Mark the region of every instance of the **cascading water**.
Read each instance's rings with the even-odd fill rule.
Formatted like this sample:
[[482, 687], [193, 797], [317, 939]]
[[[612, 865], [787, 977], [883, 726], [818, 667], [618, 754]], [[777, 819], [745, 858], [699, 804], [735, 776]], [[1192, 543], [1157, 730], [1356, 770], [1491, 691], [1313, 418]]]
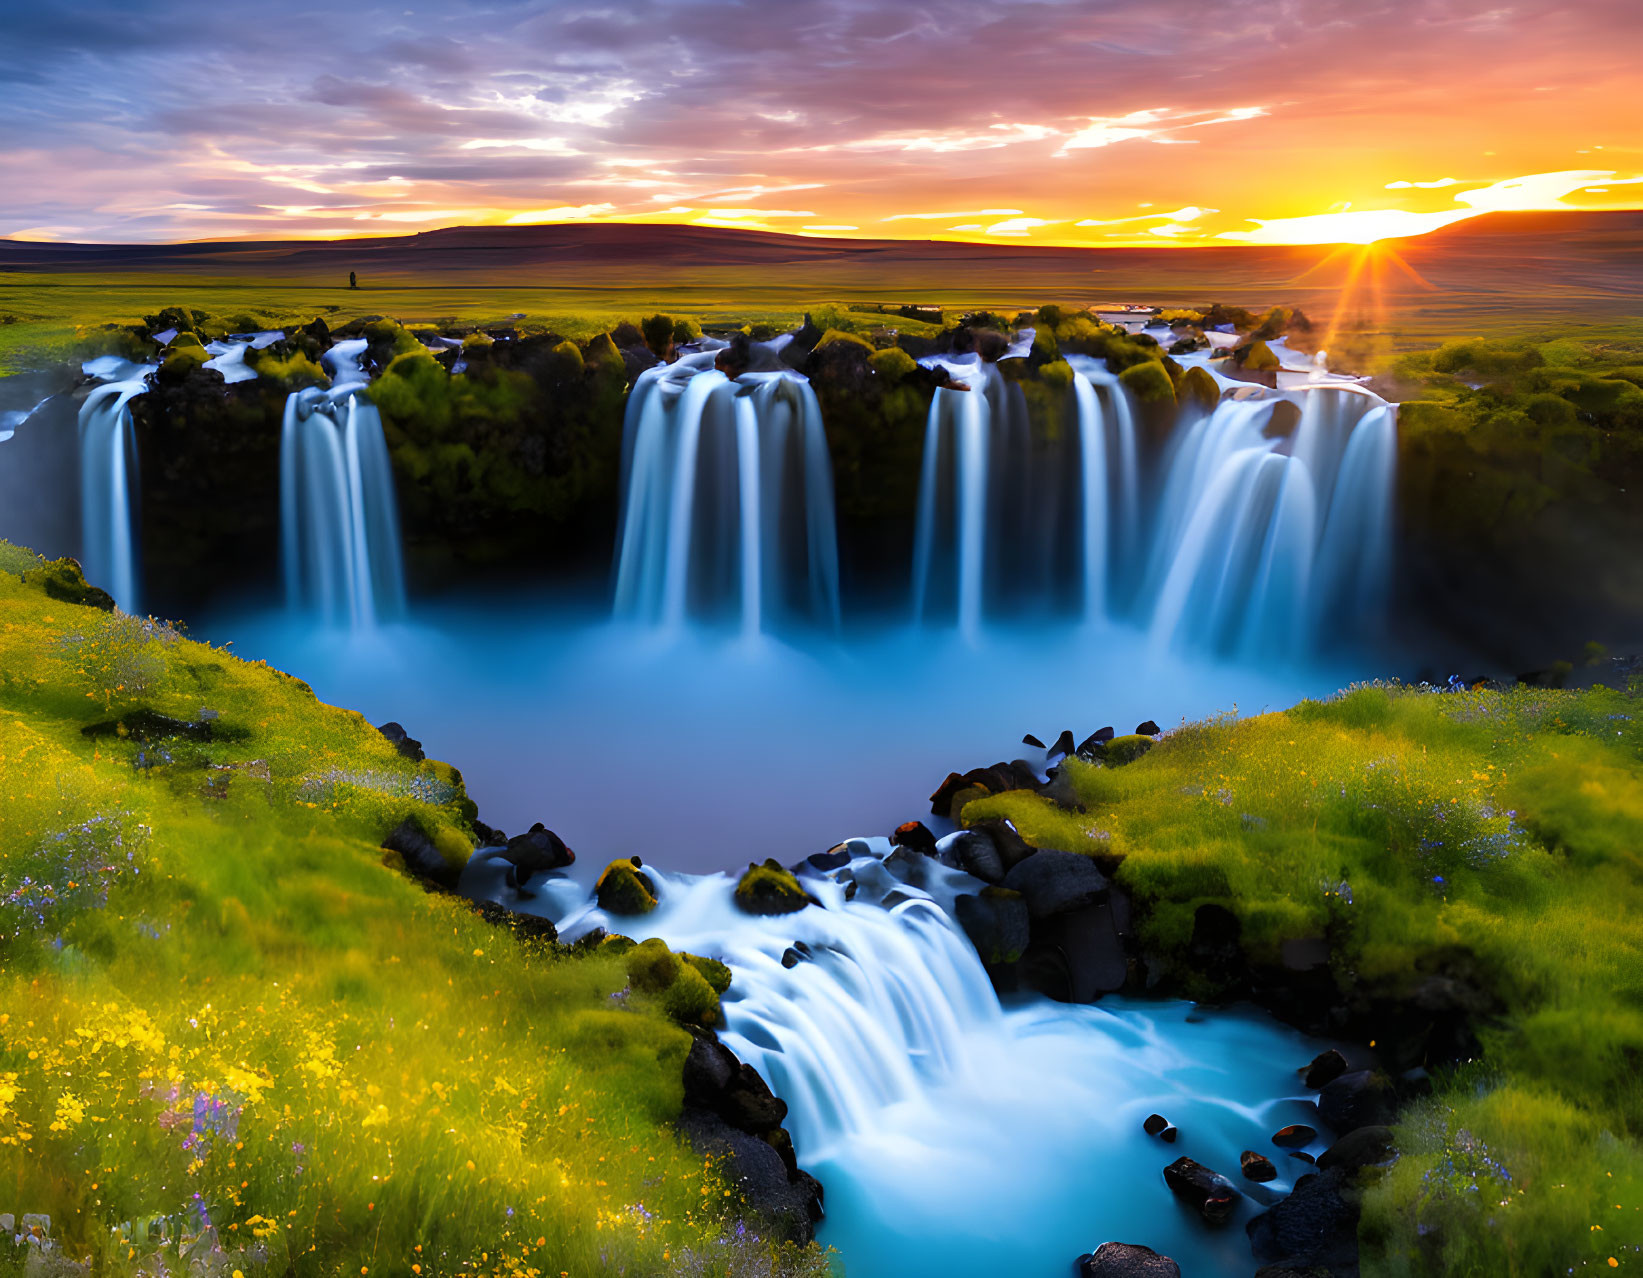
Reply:
[[[1098, 360], [1072, 355], [1070, 429], [1046, 448], [1034, 442], [1023, 411], [1000, 393], [1018, 389], [973, 355], [930, 358], [969, 390], [938, 389], [927, 420], [915, 535], [912, 604], [916, 620], [951, 616], [961, 634], [974, 637], [990, 615], [1030, 616], [1033, 609], [1069, 607], [1089, 623], [1125, 619], [1148, 628], [1160, 642], [1225, 655], [1301, 657], [1328, 640], [1361, 635], [1384, 611], [1391, 563], [1391, 509], [1396, 446], [1395, 409], [1346, 380], [1321, 377], [1283, 393], [1217, 378], [1244, 398], [1225, 398], [1208, 411], [1184, 410], [1176, 434], [1151, 461], [1127, 389]], [[1274, 409], [1286, 401], [1302, 410], [1290, 434], [1275, 429]]]
[[714, 350], [691, 353], [642, 373], [629, 398], [624, 427], [622, 514], [616, 564], [615, 615], [622, 619], [676, 630], [688, 620], [735, 617], [746, 635], [792, 617], [832, 629], [839, 623], [839, 592], [831, 465], [817, 399], [807, 380], [789, 371], [749, 371], [732, 380], [714, 368]]
[[[722, 1040], [789, 1104], [788, 1124], [801, 1165], [821, 1178], [827, 1195], [820, 1241], [839, 1247], [849, 1274], [862, 1278], [937, 1272], [951, 1278], [1064, 1274], [1075, 1256], [1109, 1239], [1143, 1243], [1172, 1256], [1195, 1278], [1244, 1275], [1251, 1265], [1243, 1229], [1206, 1230], [1174, 1201], [1160, 1174], [1164, 1165], [1183, 1154], [1236, 1175], [1241, 1149], [1271, 1149], [1270, 1133], [1289, 1122], [1317, 1122], [1310, 1100], [1299, 1096], [1295, 1071], [1319, 1046], [1246, 1013], [1196, 1014], [1188, 1003], [1063, 1005], [1032, 996], [1001, 1004], [975, 952], [948, 912], [955, 896], [985, 886], [955, 870], [932, 865], [925, 890], [896, 880], [883, 863], [887, 840], [852, 840], [857, 855], [845, 870], [804, 878], [818, 905], [777, 917], [751, 917], [735, 908], [728, 876], [669, 875], [647, 867], [661, 901], [643, 920], [606, 917], [587, 901], [587, 889], [561, 875], [536, 883], [537, 898], [523, 901], [502, 886], [503, 863], [478, 856], [465, 874], [462, 890], [558, 918], [561, 935], [571, 939], [597, 925], [724, 960], [735, 974], [723, 1006]], [[1174, 1147], [1143, 1134], [1143, 1119], [1165, 1112], [1183, 1133]], [[788, 967], [782, 957], [802, 941], [809, 957]]]
[[312, 613], [331, 623], [361, 628], [403, 615], [405, 602], [397, 510], [391, 468], [378, 409], [359, 393], [368, 382], [360, 362], [368, 343], [361, 339], [336, 343], [323, 359], [334, 382], [329, 392], [307, 387], [287, 397], [281, 443], [282, 557], [288, 604], [294, 609]]
[[136, 515], [139, 479], [138, 456], [130, 400], [148, 390], [148, 378], [156, 366], [135, 364], [113, 357], [102, 357], [84, 364], [85, 373], [104, 380], [85, 399], [78, 416], [82, 553], [87, 579], [107, 590], [121, 609], [132, 613], [138, 606]]
[[[1151, 561], [1150, 630], [1159, 642], [1251, 658], [1296, 657], [1311, 652], [1321, 640], [1357, 635], [1380, 619], [1387, 592], [1391, 557], [1391, 508], [1396, 444], [1394, 408], [1366, 392], [1322, 387], [1222, 404], [1189, 428], [1170, 455]], [[1288, 436], [1272, 431], [1275, 410], [1283, 402], [1297, 403], [1300, 420]]]

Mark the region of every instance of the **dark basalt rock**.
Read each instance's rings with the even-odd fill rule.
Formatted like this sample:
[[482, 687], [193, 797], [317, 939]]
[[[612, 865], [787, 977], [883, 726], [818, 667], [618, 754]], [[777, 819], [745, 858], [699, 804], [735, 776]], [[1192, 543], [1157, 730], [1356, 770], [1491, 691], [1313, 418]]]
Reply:
[[821, 1214], [822, 1187], [815, 1179], [799, 1169], [790, 1136], [781, 1126], [787, 1112], [786, 1104], [771, 1093], [761, 1076], [709, 1033], [697, 1032], [683, 1067], [684, 1105], [677, 1128], [699, 1152], [727, 1159], [730, 1180], [740, 1188], [751, 1207], [767, 1218], [780, 1237], [807, 1243]]
[[1000, 816], [978, 821], [968, 828], [971, 833], [984, 834], [991, 839], [1007, 870], [1033, 854], [1035, 850], [1020, 834], [1009, 820]]
[[1301, 1270], [1320, 1269], [1329, 1275], [1354, 1275], [1358, 1272], [1357, 1227], [1359, 1215], [1359, 1195], [1346, 1173], [1338, 1168], [1302, 1176], [1289, 1196], [1251, 1220], [1246, 1227], [1257, 1260]]
[[1078, 745], [1076, 753], [1081, 758], [1087, 759], [1115, 737], [1115, 729], [1110, 726], [1104, 726], [1088, 737]]
[[1256, 1151], [1246, 1150], [1240, 1154], [1240, 1164], [1242, 1173], [1245, 1178], [1257, 1183], [1265, 1183], [1276, 1179], [1277, 1171], [1270, 1159]]
[[446, 890], [454, 891], [460, 876], [460, 867], [451, 864], [439, 850], [425, 830], [414, 816], [407, 816], [382, 842], [381, 847], [400, 856], [403, 860], [406, 870], [416, 877]]
[[1304, 1083], [1307, 1088], [1317, 1090], [1345, 1074], [1349, 1068], [1345, 1057], [1337, 1050], [1332, 1048], [1318, 1054], [1306, 1067]]
[[575, 862], [575, 853], [553, 832], [537, 822], [525, 833], [508, 840], [503, 857], [509, 863], [508, 884], [524, 893], [530, 879], [536, 874], [547, 873], [564, 868]]
[[1053, 745], [1049, 747], [1048, 753], [1053, 756], [1058, 754], [1064, 756], [1073, 754], [1076, 748], [1073, 735], [1070, 729], [1064, 729], [1059, 735]]
[[891, 834], [889, 840], [892, 846], [931, 856], [935, 855], [936, 847], [936, 837], [922, 822], [910, 821], [902, 824]]
[[1163, 1116], [1155, 1113], [1148, 1116], [1143, 1123], [1143, 1129], [1146, 1134], [1156, 1136], [1172, 1124]]
[[1005, 876], [1004, 886], [1022, 894], [1034, 921], [1096, 903], [1107, 892], [1107, 881], [1091, 859], [1080, 854], [1046, 849], [1037, 852], [1013, 866]]
[[1351, 1171], [1390, 1161], [1396, 1155], [1391, 1128], [1374, 1125], [1360, 1127], [1344, 1135], [1318, 1158], [1317, 1165], [1324, 1170], [1336, 1167]]
[[973, 829], [960, 832], [944, 842], [939, 852], [942, 859], [971, 875], [989, 884], [1001, 884], [1007, 871], [1005, 860], [991, 834], [984, 829]]
[[1129, 959], [1111, 900], [1104, 900], [1034, 921], [1032, 939], [1021, 973], [1024, 982], [1050, 997], [1064, 1002], [1089, 1003], [1123, 988], [1129, 980]]
[[803, 863], [812, 869], [824, 873], [843, 868], [853, 859], [853, 854], [848, 845], [842, 844], [826, 852], [809, 855]]
[[992, 966], [1014, 963], [1020, 959], [1030, 941], [1030, 923], [1027, 905], [1019, 893], [1004, 888], [988, 887], [978, 895], [960, 895], [955, 902], [955, 915], [983, 962]]
[[1342, 1075], [1324, 1086], [1320, 1091], [1319, 1110], [1324, 1123], [1337, 1133], [1343, 1135], [1357, 1128], [1388, 1125], [1393, 1117], [1395, 1106], [1390, 1083], [1382, 1076], [1366, 1069]]
[[[219, 723], [213, 717], [192, 721], [179, 720], [145, 708], [141, 708], [123, 714], [120, 718], [86, 726], [81, 731], [86, 737], [117, 736], [139, 743], [178, 739], [199, 742], [209, 742], [217, 738]], [[229, 740], [240, 734], [230, 734]]]
[[1181, 1271], [1176, 1262], [1146, 1246], [1117, 1242], [1102, 1243], [1093, 1254], [1080, 1257], [1075, 1264], [1075, 1271], [1079, 1278], [1181, 1278]]
[[1279, 1148], [1290, 1149], [1301, 1148], [1314, 1142], [1318, 1137], [1315, 1128], [1302, 1124], [1291, 1124], [1282, 1128], [1272, 1136], [1272, 1143]]
[[1033, 734], [1029, 733], [1022, 738], [1022, 744], [1026, 744], [1038, 749], [1046, 749], [1045, 744]]
[[1160, 728], [1153, 720], [1148, 720], [1138, 724], [1134, 731], [1136, 735], [1156, 737], [1162, 732]]
[[1187, 1157], [1181, 1157], [1164, 1169], [1164, 1178], [1172, 1192], [1212, 1224], [1224, 1224], [1235, 1209], [1241, 1194], [1227, 1178]]
[[491, 925], [507, 929], [521, 939], [551, 944], [557, 941], [557, 929], [552, 921], [543, 917], [511, 910], [492, 901], [480, 901], [471, 903], [475, 913]]
[[379, 726], [378, 730], [389, 742], [393, 744], [400, 755], [410, 760], [420, 762], [426, 758], [421, 742], [410, 737], [404, 727], [396, 721], [390, 721]]
[[1249, 978], [1241, 944], [1241, 924], [1237, 916], [1223, 906], [1211, 903], [1199, 906], [1194, 914], [1194, 925], [1187, 952], [1188, 963], [1198, 979], [1224, 996], [1233, 996], [1246, 988]]

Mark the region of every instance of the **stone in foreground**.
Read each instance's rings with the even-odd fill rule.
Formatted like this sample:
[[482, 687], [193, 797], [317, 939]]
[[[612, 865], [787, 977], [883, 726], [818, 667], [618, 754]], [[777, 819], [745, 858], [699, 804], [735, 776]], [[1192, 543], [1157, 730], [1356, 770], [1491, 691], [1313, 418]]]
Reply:
[[1108, 1242], [1102, 1244], [1093, 1254], [1080, 1257], [1074, 1269], [1079, 1278], [1181, 1278], [1181, 1272], [1176, 1262], [1146, 1246], [1119, 1242]]

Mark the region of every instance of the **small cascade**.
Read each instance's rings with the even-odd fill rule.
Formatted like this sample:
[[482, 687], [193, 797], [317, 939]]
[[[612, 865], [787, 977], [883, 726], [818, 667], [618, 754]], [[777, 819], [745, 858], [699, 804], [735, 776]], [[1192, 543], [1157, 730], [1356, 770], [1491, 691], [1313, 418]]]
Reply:
[[82, 544], [84, 567], [88, 580], [106, 589], [121, 609], [134, 613], [139, 601], [136, 522], [139, 484], [138, 455], [130, 401], [148, 389], [148, 378], [156, 366], [135, 364], [113, 357], [103, 357], [84, 364], [84, 372], [103, 381], [87, 395], [78, 415]]
[[281, 444], [282, 565], [289, 605], [333, 624], [362, 628], [403, 615], [405, 600], [398, 520], [391, 465], [378, 409], [359, 393], [368, 382], [360, 363], [367, 343], [362, 339], [337, 343], [323, 358], [334, 383], [329, 391], [309, 387], [289, 395], [285, 406]]
[[1097, 622], [1119, 613], [1138, 586], [1137, 565], [1143, 538], [1143, 499], [1140, 474], [1140, 454], [1135, 416], [1128, 394], [1101, 361], [1075, 355], [1067, 361], [1074, 367], [1073, 396], [1078, 484], [1075, 531], [1062, 530], [1080, 549], [1080, 608], [1084, 621]]
[[[722, 1006], [721, 1041], [759, 1072], [788, 1106], [787, 1124], [801, 1166], [821, 1178], [827, 1197], [819, 1241], [839, 1248], [850, 1273], [865, 1278], [936, 1272], [956, 1278], [1064, 1272], [1071, 1258], [1110, 1237], [1148, 1243], [1200, 1278], [1228, 1278], [1249, 1272], [1244, 1230], [1211, 1231], [1187, 1221], [1157, 1170], [1179, 1152], [1236, 1175], [1240, 1149], [1264, 1147], [1271, 1132], [1286, 1123], [1317, 1120], [1292, 1068], [1320, 1047], [1251, 1014], [1196, 1012], [1186, 1003], [1059, 1004], [1024, 994], [1002, 1004], [954, 914], [956, 898], [986, 886], [961, 872], [930, 862], [919, 888], [896, 878], [885, 863], [887, 839], [851, 840], [854, 859], [841, 870], [803, 875], [816, 904], [786, 916], [749, 916], [733, 905], [733, 878], [664, 873], [646, 866], [660, 901], [643, 919], [605, 916], [575, 881], [559, 874], [537, 882], [528, 902], [503, 886], [504, 863], [477, 856], [464, 875], [462, 891], [548, 914], [568, 941], [599, 927], [723, 960], [734, 974]], [[1182, 1146], [1167, 1156], [1142, 1127], [1151, 1112], [1166, 1113], [1184, 1133]]]
[[642, 373], [629, 397], [624, 427], [622, 512], [616, 562], [615, 616], [626, 620], [675, 630], [692, 620], [733, 620], [749, 636], [790, 618], [834, 629], [839, 623], [838, 570], [830, 457], [816, 397], [807, 380], [788, 371], [752, 371], [731, 379], [714, 367], [715, 351], [703, 349]]

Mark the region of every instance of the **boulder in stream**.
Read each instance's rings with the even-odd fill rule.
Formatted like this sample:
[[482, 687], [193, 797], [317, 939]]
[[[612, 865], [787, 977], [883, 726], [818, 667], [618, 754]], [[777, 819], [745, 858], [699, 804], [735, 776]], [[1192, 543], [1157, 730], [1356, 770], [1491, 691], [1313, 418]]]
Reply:
[[1077, 1278], [1181, 1278], [1180, 1268], [1174, 1260], [1142, 1245], [1117, 1242], [1105, 1242], [1092, 1254], [1080, 1257], [1075, 1266]]
[[757, 915], [775, 915], [797, 912], [814, 902], [799, 883], [795, 875], [773, 859], [768, 859], [761, 864], [750, 863], [737, 885], [734, 894], [735, 904], [746, 913]]
[[658, 898], [653, 882], [641, 869], [637, 858], [621, 858], [611, 862], [601, 874], [596, 884], [595, 891], [599, 908], [610, 914], [628, 916], [646, 914], [655, 908]]
[[1021, 893], [1025, 899], [1030, 914], [1035, 921], [1095, 903], [1107, 892], [1107, 881], [1090, 858], [1078, 853], [1044, 849], [1037, 852], [1012, 867], [1005, 877], [1004, 886]]
[[1181, 1157], [1164, 1169], [1164, 1178], [1172, 1192], [1185, 1203], [1194, 1208], [1210, 1224], [1222, 1224], [1231, 1216], [1241, 1196], [1235, 1186], [1224, 1176], [1190, 1158]]
[[991, 967], [1017, 962], [1025, 950], [1031, 937], [1028, 908], [1020, 893], [991, 885], [976, 895], [961, 895], [955, 901], [956, 916], [982, 961]]

